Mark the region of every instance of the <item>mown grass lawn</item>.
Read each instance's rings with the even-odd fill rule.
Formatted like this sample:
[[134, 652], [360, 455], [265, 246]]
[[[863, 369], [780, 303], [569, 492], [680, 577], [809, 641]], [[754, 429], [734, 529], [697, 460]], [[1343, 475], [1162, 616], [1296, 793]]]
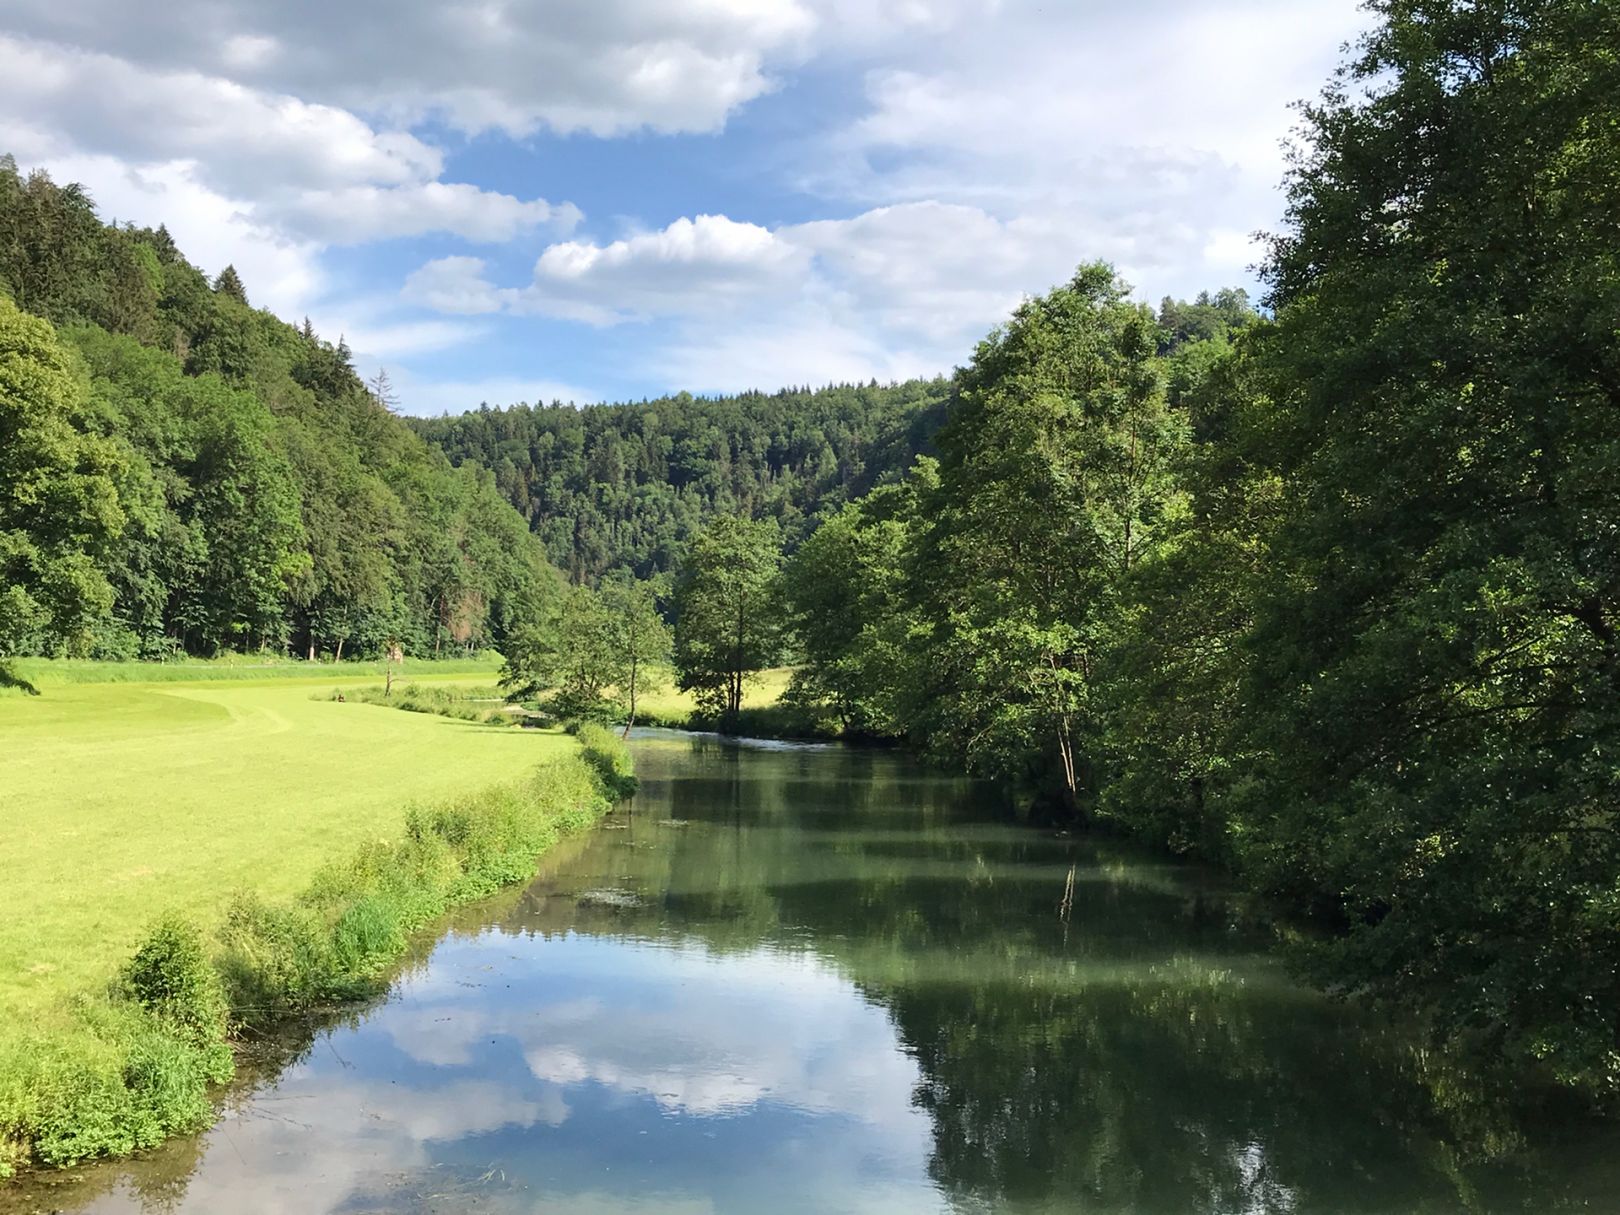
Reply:
[[[324, 699], [332, 686], [354, 685], [362, 676], [351, 667], [313, 676], [277, 671], [272, 678], [160, 683], [64, 683], [38, 671], [44, 696], [0, 695], [0, 1032], [20, 1019], [34, 1027], [61, 1014], [72, 995], [105, 985], [156, 916], [174, 909], [207, 921], [236, 889], [251, 889], [273, 899], [296, 895], [325, 861], [349, 855], [362, 840], [397, 836], [412, 801], [431, 802], [523, 775], [574, 741], [563, 734], [495, 727]], [[476, 673], [450, 676], [460, 682], [494, 682]]]

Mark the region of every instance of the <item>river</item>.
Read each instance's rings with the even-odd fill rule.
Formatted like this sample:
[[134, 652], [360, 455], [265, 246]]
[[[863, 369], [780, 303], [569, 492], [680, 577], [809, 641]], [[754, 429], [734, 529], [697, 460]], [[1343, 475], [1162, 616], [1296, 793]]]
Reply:
[[562, 847], [531, 886], [464, 912], [404, 969], [386, 998], [268, 1049], [271, 1062], [227, 1096], [218, 1125], [139, 1159], [76, 1171], [0, 1195], [0, 1209], [94, 1212], [511, 1212], [784, 1215], [802, 1212], [1114, 1212], [1215, 1213], [1620, 1210], [1620, 1139], [1610, 1130], [1536, 1127], [1529, 1143], [1509, 1148], [1515, 1126], [1391, 1027], [1293, 984], [1268, 951], [1268, 932], [1216, 876], [1121, 843], [1038, 830], [1009, 821], [985, 787], [938, 775], [894, 754], [647, 732], [634, 744], [642, 791], [590, 836]]

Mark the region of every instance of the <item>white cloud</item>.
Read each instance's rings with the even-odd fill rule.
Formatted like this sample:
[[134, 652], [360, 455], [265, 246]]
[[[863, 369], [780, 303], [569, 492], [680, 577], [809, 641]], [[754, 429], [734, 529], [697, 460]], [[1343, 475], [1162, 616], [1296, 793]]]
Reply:
[[669, 384], [704, 391], [834, 380], [890, 379], [938, 372], [964, 357], [972, 343], [1030, 292], [1066, 279], [1084, 252], [1085, 232], [1034, 220], [1002, 221], [978, 207], [915, 202], [870, 210], [849, 219], [767, 228], [718, 216], [700, 216], [604, 245], [573, 241], [552, 245], [539, 256], [531, 282], [513, 287], [494, 283], [482, 258], [450, 257], [429, 262], [408, 277], [403, 294], [410, 301], [449, 314], [541, 314], [603, 325], [658, 319], [679, 321], [679, 339], [651, 360]]
[[239, 0], [134, 7], [120, 0], [12, 0], [7, 19], [12, 28], [46, 39], [86, 46], [157, 67], [196, 66], [256, 87], [412, 120], [437, 113], [468, 132], [494, 128], [521, 135], [542, 128], [609, 136], [637, 129], [667, 132], [716, 131], [736, 109], [772, 88], [768, 63], [802, 55], [818, 25], [813, 7], [798, 0], [559, 0], [542, 5], [493, 0], [454, 4], [433, 0], [360, 0], [334, 5], [301, 0], [271, 6]]
[[265, 1215], [304, 1215], [311, 1211], [338, 1211], [369, 1190], [391, 1191], [403, 1175], [422, 1176], [435, 1164], [435, 1145], [501, 1129], [559, 1125], [568, 1116], [558, 1094], [544, 1094], [534, 1101], [514, 1094], [509, 1087], [483, 1078], [456, 1080], [402, 1102], [398, 1086], [376, 1077], [336, 1085], [304, 1064], [287, 1071], [269, 1090], [256, 1093], [249, 1104], [230, 1111], [208, 1135], [202, 1158], [184, 1184], [185, 1209], [211, 1211], [242, 1209], [244, 1178], [251, 1179], [252, 1209]]
[[[495, 243], [540, 227], [570, 231], [581, 219], [577, 208], [487, 191], [469, 184], [440, 181], [445, 155], [409, 132], [376, 128], [346, 110], [256, 89], [194, 71], [149, 69], [103, 54], [0, 35], [0, 135], [11, 148], [24, 141], [23, 126], [54, 155], [96, 156], [134, 173], [153, 165], [184, 164], [196, 185], [232, 202], [261, 228], [314, 243], [347, 244], [442, 231]], [[274, 53], [267, 39], [237, 38], [236, 56], [262, 57]]]
[[805, 253], [761, 226], [714, 215], [699, 215], [694, 219], [680, 218], [661, 230], [639, 234], [602, 246], [575, 240], [546, 248], [535, 266], [533, 283], [522, 297], [534, 310], [566, 314], [573, 308], [599, 309], [604, 316], [626, 319], [643, 316], [715, 313], [734, 303], [753, 304], [786, 288], [809, 267]]
[[116, 57], [0, 36], [0, 114], [29, 114], [36, 124], [52, 128], [76, 147], [133, 162], [196, 159], [209, 186], [236, 194], [273, 181], [294, 187], [331, 188], [357, 182], [397, 185], [433, 179], [441, 169], [443, 155], [406, 132], [378, 132], [346, 110], [253, 90], [224, 79], [190, 71], [158, 72], [141, 69]]
[[289, 197], [272, 196], [260, 209], [289, 227], [334, 244], [353, 244], [444, 231], [483, 243], [503, 243], [529, 230], [547, 227], [568, 231], [578, 225], [582, 214], [570, 204], [553, 205], [542, 199], [524, 201], [506, 194], [482, 190], [469, 184], [433, 181], [389, 188], [361, 184], [333, 190], [303, 192]]
[[[620, 980], [613, 1008], [594, 997], [558, 996], [623, 954], [625, 944], [571, 936], [533, 946], [544, 951], [547, 983], [529, 999], [468, 1005], [461, 989], [417, 984], [412, 1007], [391, 1010], [384, 1022], [395, 1045], [422, 1063], [446, 1068], [469, 1063], [481, 1045], [503, 1036], [518, 1044], [533, 1078], [564, 1090], [588, 1083], [650, 1101], [666, 1112], [700, 1116], [735, 1115], [771, 1103], [867, 1123], [871, 1132], [920, 1129], [908, 1098], [918, 1079], [915, 1061], [893, 1049], [894, 1029], [882, 1011], [854, 997], [844, 975], [811, 952], [791, 953], [766, 948], [717, 956], [694, 942], [638, 948], [633, 980]], [[791, 993], [793, 1013], [783, 1018], [784, 994]], [[679, 1003], [668, 1002], [670, 990], [683, 993]]]
[[517, 294], [495, 287], [486, 277], [488, 264], [484, 259], [467, 256], [449, 256], [429, 261], [408, 276], [402, 292], [404, 298], [443, 313], [462, 315], [479, 315], [502, 311]]
[[695, 393], [736, 392], [754, 389], [770, 391], [785, 385], [865, 382], [872, 378], [885, 382], [938, 374], [963, 358], [959, 353], [931, 346], [904, 346], [861, 331], [847, 317], [806, 309], [783, 316], [741, 321], [721, 329], [690, 327], [652, 357], [651, 367], [667, 386], [680, 386]]
[[288, 318], [300, 317], [330, 286], [320, 265], [318, 246], [260, 223], [239, 204], [201, 183], [195, 162], [177, 161], [132, 166], [109, 156], [62, 153], [48, 134], [0, 124], [0, 146], [14, 148], [25, 164], [48, 171], [56, 180], [94, 183], [92, 194], [104, 218], [145, 226], [166, 225], [190, 259], [212, 276], [229, 263], [237, 267], [256, 306], [267, 307]]

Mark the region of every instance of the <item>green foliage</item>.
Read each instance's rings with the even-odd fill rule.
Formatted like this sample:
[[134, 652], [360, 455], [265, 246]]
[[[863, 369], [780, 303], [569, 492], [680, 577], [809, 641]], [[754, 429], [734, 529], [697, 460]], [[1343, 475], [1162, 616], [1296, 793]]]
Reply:
[[[979, 770], [1039, 779], [1073, 815], [1088, 807], [1172, 846], [1225, 859], [1255, 887], [1323, 926], [1295, 955], [1324, 986], [1413, 1009], [1440, 1041], [1515, 1070], [1613, 1099], [1620, 1091], [1620, 670], [1620, 111], [1620, 9], [1576, 0], [1481, 5], [1452, 0], [1376, 0], [1379, 23], [1324, 98], [1303, 110], [1307, 139], [1290, 179], [1288, 224], [1265, 265], [1272, 319], [1254, 319], [1236, 292], [1163, 306], [1156, 321], [1126, 300], [1107, 267], [1084, 267], [1070, 285], [1023, 306], [958, 377], [939, 446], [939, 482], [894, 539], [881, 532], [879, 498], [840, 514], [796, 554], [787, 580], [807, 658], [803, 698], [879, 721]], [[882, 662], [886, 620], [908, 661]]]
[[209, 962], [200, 932], [188, 922], [173, 916], [161, 920], [125, 967], [121, 977], [124, 994], [136, 1004], [179, 1031], [181, 1035], [203, 1046], [219, 1041], [227, 1029], [227, 1001], [217, 973]]
[[617, 579], [604, 584], [602, 595], [610, 620], [612, 642], [621, 668], [616, 680], [616, 690], [625, 714], [625, 735], [635, 724], [640, 696], [659, 691], [665, 686], [664, 671], [671, 657], [673, 646], [672, 634], [659, 613], [653, 585]]
[[914, 701], [917, 727], [932, 745], [978, 770], [1010, 777], [1046, 770], [1066, 812], [1078, 815], [1097, 790], [1092, 755], [1100, 729], [1097, 676], [1120, 610], [1121, 587], [1154, 551], [1166, 526], [1182, 506], [1172, 462], [1186, 436], [1185, 419], [1167, 406], [1157, 354], [1158, 327], [1148, 310], [1130, 302], [1110, 266], [1083, 266], [1069, 285], [1021, 306], [1007, 326], [988, 337], [957, 383], [950, 420], [939, 436], [939, 485], [924, 508], [910, 593], [923, 623], [916, 642], [926, 654], [926, 683]]
[[[106, 228], [81, 187], [56, 185], [40, 172], [23, 179], [10, 158], [0, 159], [0, 276], [16, 302], [0, 302], [0, 655], [69, 653], [121, 658], [258, 650], [377, 655], [398, 644], [414, 656], [485, 648], [556, 595], [558, 582], [541, 545], [482, 469], [456, 469], [367, 391], [353, 371], [348, 351], [249, 307], [240, 277], [228, 266], [213, 285], [181, 255], [166, 231]], [[59, 340], [19, 308], [61, 326]]]
[[881, 488], [828, 519], [785, 563], [783, 594], [803, 659], [783, 700], [753, 724], [800, 737], [818, 737], [826, 732], [820, 722], [823, 708], [846, 737], [904, 735], [908, 725], [900, 691], [920, 683], [911, 636], [918, 624], [916, 611], [907, 594], [906, 571], [911, 539], [921, 531], [920, 507], [938, 488], [937, 461], [921, 456], [904, 484]]
[[49, 323], [26, 315], [9, 301], [0, 297], [0, 657], [24, 653], [85, 653], [97, 628], [110, 619], [114, 596], [102, 565], [124, 522], [113, 485], [119, 464], [112, 446], [80, 432], [85, 390]]
[[781, 651], [783, 626], [779, 580], [780, 562], [780, 533], [774, 521], [757, 522], [724, 516], [716, 519], [694, 540], [675, 593], [674, 661], [679, 689], [694, 693], [700, 711], [724, 724], [734, 720], [741, 707], [745, 681], [754, 673], [773, 665]]
[[596, 773], [604, 788], [619, 798], [629, 797], [636, 791], [637, 783], [630, 753], [623, 741], [601, 725], [588, 722], [581, 724], [576, 732], [584, 760]]
[[204, 1047], [148, 1013], [128, 1004], [85, 1009], [82, 1033], [45, 1036], [23, 1043], [17, 1053], [0, 1056], [0, 1144], [8, 1143], [13, 1167], [33, 1162], [57, 1167], [104, 1155], [123, 1155], [155, 1146], [165, 1138], [202, 1129], [214, 1119], [209, 1087], [230, 1078], [230, 1053], [221, 1041]]
[[101, 1155], [124, 1154], [153, 1146], [172, 1135], [199, 1130], [214, 1119], [209, 1087], [229, 1079], [235, 1069], [227, 1042], [228, 1008], [218, 972], [208, 958], [202, 935], [193, 924], [173, 916], [161, 919], [123, 970], [110, 1001], [87, 1001], [80, 1007], [78, 1032], [26, 1038], [0, 1057], [0, 1145], [10, 1141], [14, 1165], [36, 1160], [54, 1167]]
[[1391, 1], [1336, 86], [1304, 113], [1314, 142], [1291, 177], [1289, 227], [1266, 267], [1277, 319], [1252, 351], [1268, 412], [1241, 455], [1273, 472], [1283, 489], [1254, 603], [1237, 734], [1244, 749], [1264, 758], [1235, 772], [1224, 813], [1240, 827], [1238, 858], [1258, 885], [1332, 916], [1344, 932], [1315, 953], [1315, 973], [1346, 990], [1367, 990], [1421, 1010], [1444, 1037], [1599, 1092], [1620, 1090], [1620, 820], [1613, 798], [1620, 717], [1620, 548], [1620, 414], [1620, 59], [1620, 11], [1575, 0], [1475, 5]]
[[890, 385], [847, 385], [705, 399], [683, 394], [642, 403], [603, 406], [525, 405], [410, 423], [458, 465], [475, 463], [493, 471], [497, 484], [576, 583], [627, 577], [648, 579], [677, 570], [691, 541], [713, 520], [724, 515], [775, 519], [789, 549], [811, 531], [819, 519], [880, 483], [897, 479], [927, 445], [942, 419], [947, 385], [937, 379]]
[[302, 901], [292, 905], [274, 905], [244, 894], [232, 904], [220, 934], [223, 948], [219, 963], [234, 1014], [248, 1024], [264, 1024], [286, 1015], [354, 998], [374, 990], [387, 965], [399, 956], [410, 933], [452, 905], [489, 894], [532, 873], [535, 858], [562, 834], [588, 824], [620, 796], [620, 780], [628, 778], [628, 758], [622, 757], [614, 780], [603, 770], [600, 745], [571, 758], [544, 765], [525, 784], [497, 787], [438, 806], [410, 810], [403, 837], [369, 846], [318, 873]]
[[541, 701], [549, 713], [562, 720], [607, 720], [616, 710], [615, 698], [609, 695], [628, 673], [628, 664], [610, 606], [600, 594], [586, 586], [570, 587], [557, 603], [553, 612], [522, 626], [504, 645], [506, 660], [500, 685], [514, 700]]

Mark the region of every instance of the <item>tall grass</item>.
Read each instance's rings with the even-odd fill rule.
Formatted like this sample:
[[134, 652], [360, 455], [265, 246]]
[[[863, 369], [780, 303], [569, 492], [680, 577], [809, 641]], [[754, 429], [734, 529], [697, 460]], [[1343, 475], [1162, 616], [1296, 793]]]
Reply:
[[120, 1156], [210, 1124], [213, 1114], [210, 1087], [231, 1077], [231, 1035], [286, 1017], [377, 992], [414, 932], [451, 907], [531, 877], [537, 857], [564, 835], [590, 824], [621, 797], [633, 781], [627, 750], [609, 731], [581, 730], [581, 751], [541, 766], [530, 778], [437, 805], [410, 809], [397, 839], [376, 841], [320, 871], [301, 898], [274, 904], [247, 893], [237, 895], [212, 933], [172, 916], [159, 921], [105, 995], [80, 1001], [68, 1032], [36, 1032], [12, 1039], [0, 1056], [0, 1177], [26, 1165], [61, 1166], [100, 1156]]
[[602, 785], [617, 798], [629, 797], [635, 792], [638, 784], [628, 750], [618, 736], [600, 724], [588, 722], [577, 725], [575, 732], [581, 746], [581, 756], [591, 766]]

